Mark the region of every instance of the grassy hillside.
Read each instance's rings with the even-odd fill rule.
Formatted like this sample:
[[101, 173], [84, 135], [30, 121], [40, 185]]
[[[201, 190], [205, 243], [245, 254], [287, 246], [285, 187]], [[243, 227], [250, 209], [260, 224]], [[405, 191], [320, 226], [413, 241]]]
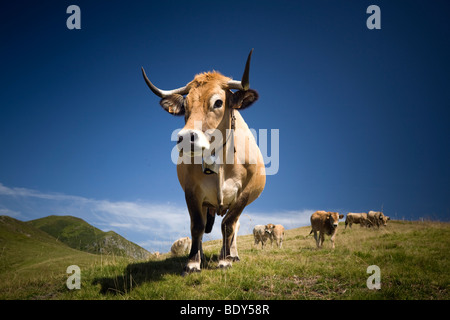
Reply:
[[[138, 263], [127, 259], [116, 259], [101, 263], [95, 262], [81, 267], [82, 277], [81, 289], [71, 291], [64, 287], [66, 278], [48, 280], [52, 285], [42, 289], [38, 297], [60, 299], [449, 299], [450, 279], [450, 261], [448, 254], [450, 247], [450, 223], [390, 221], [386, 228], [364, 230], [358, 226], [345, 230], [343, 224], [339, 226], [335, 251], [327, 238], [323, 249], [317, 250], [309, 227], [287, 230], [283, 248], [254, 248], [252, 235], [239, 236], [238, 243], [241, 261], [233, 264], [232, 269], [222, 270], [216, 268], [221, 242], [217, 240], [204, 243], [206, 261], [202, 272], [184, 277], [179, 276], [187, 258], [167, 255]], [[366, 283], [368, 276], [367, 267], [371, 265], [379, 265], [381, 273], [381, 290], [368, 290]], [[31, 296], [11, 292], [10, 298], [28, 298]]]
[[[263, 250], [254, 247], [252, 235], [238, 236], [240, 261], [228, 270], [220, 270], [216, 269], [221, 244], [219, 240], [207, 242], [204, 246], [207, 262], [200, 274], [192, 274], [184, 278], [179, 275], [187, 258], [164, 257], [160, 259], [137, 263], [114, 264], [100, 270], [90, 269], [85, 279], [85, 289], [69, 292], [62, 296], [68, 299], [88, 298], [129, 299], [449, 299], [450, 273], [449, 275], [450, 261], [448, 254], [450, 247], [450, 225], [445, 223], [391, 221], [387, 228], [379, 229], [362, 229], [358, 226], [345, 230], [342, 224], [336, 238], [336, 249], [332, 250], [328, 238], [322, 250], [316, 250], [313, 237], [309, 235], [310, 227], [287, 230], [283, 248], [267, 248]], [[381, 272], [381, 290], [369, 290], [366, 284], [368, 276], [367, 267], [371, 265], [379, 265]]]
[[50, 298], [63, 287], [63, 283], [67, 277], [65, 272], [69, 265], [77, 264], [83, 267], [95, 265], [100, 257], [73, 249], [46, 233], [26, 223], [7, 216], [0, 216], [0, 299], [15, 298]]
[[99, 229], [94, 227], [83, 220], [72, 216], [50, 216], [38, 219], [26, 222], [27, 223], [51, 235], [72, 248], [96, 254], [100, 254], [126, 256], [136, 259], [145, 259], [149, 258], [150, 254], [147, 250], [127, 240], [113, 231], [104, 232]]

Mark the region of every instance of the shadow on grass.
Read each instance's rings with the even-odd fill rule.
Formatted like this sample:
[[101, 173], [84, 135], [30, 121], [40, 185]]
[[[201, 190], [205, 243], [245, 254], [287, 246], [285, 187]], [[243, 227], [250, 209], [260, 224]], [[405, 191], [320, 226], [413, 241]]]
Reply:
[[[144, 283], [161, 281], [165, 275], [177, 275], [182, 276], [182, 272], [187, 261], [186, 255], [181, 257], [170, 257], [163, 260], [154, 260], [143, 262], [128, 264], [123, 272], [119, 272], [113, 276], [109, 277], [105, 277], [95, 278], [92, 283], [95, 285], [100, 284], [101, 288], [99, 293], [106, 294], [123, 294], [130, 293], [135, 288], [143, 284]], [[209, 269], [216, 265], [210, 261], [218, 258], [218, 255], [213, 254], [205, 257], [205, 262], [202, 262], [202, 269]]]

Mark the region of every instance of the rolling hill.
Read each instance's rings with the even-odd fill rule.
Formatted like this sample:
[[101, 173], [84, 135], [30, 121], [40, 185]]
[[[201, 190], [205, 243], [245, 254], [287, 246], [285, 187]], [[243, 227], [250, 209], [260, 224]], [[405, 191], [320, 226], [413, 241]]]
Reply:
[[0, 216], [0, 299], [13, 299], [19, 297], [23, 299], [49, 299], [62, 288], [67, 278], [66, 270], [68, 266], [75, 264], [83, 268], [97, 264], [102, 258], [96, 255], [73, 249], [45, 232], [19, 220], [6, 216]]
[[0, 216], [0, 246], [1, 250], [0, 269], [0, 273], [11, 271], [24, 271], [34, 268], [36, 264], [44, 265], [45, 263], [70, 256], [76, 256], [83, 257], [87, 255], [86, 253], [74, 250], [45, 232], [19, 220], [6, 216]]
[[52, 299], [56, 293], [66, 289], [65, 284], [68, 276], [66, 272], [68, 266], [77, 264], [83, 271], [96, 266], [102, 268], [107, 265], [122, 260], [129, 261], [144, 260], [151, 256], [149, 252], [112, 231], [104, 232], [90, 225], [82, 219], [70, 216], [51, 216], [40, 219], [24, 222], [8, 216], [0, 216], [0, 299], [18, 298], [23, 299]]
[[144, 260], [149, 258], [150, 254], [147, 250], [128, 240], [113, 231], [104, 232], [79, 218], [71, 216], [55, 216], [54, 215], [30, 221], [26, 223], [43, 231], [69, 246], [75, 249], [95, 254], [100, 254], [124, 256], [139, 260]]

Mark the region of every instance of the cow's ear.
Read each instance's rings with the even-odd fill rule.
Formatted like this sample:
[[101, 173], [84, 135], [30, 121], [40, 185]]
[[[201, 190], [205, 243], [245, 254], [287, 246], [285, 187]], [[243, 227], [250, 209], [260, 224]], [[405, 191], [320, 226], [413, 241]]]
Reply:
[[178, 94], [173, 94], [160, 100], [160, 104], [164, 109], [165, 110], [173, 115], [175, 115], [179, 116], [184, 115], [185, 111], [184, 104], [184, 100], [185, 100], [183, 96]]
[[342, 215], [341, 213], [339, 216], [339, 219], [343, 219], [344, 217], [343, 213]]
[[252, 105], [259, 97], [259, 95], [256, 90], [250, 89], [246, 91], [240, 90], [234, 93], [232, 93], [230, 106], [233, 108], [238, 109], [244, 109]]

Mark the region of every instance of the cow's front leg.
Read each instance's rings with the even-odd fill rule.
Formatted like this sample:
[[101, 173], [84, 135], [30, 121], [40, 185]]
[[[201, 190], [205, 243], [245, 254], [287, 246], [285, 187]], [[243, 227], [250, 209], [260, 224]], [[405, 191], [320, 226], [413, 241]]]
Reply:
[[331, 240], [332, 245], [332, 249], [335, 249], [335, 241], [336, 231], [334, 231], [332, 235], [330, 240]]
[[201, 272], [201, 260], [203, 255], [202, 244], [202, 237], [205, 230], [206, 222], [206, 210], [202, 210], [202, 207], [195, 197], [194, 198], [195, 193], [190, 192], [186, 192], [186, 200], [190, 216], [191, 224], [191, 232], [192, 242], [191, 249], [189, 254], [188, 261], [184, 269], [183, 276], [187, 273], [196, 272]]

